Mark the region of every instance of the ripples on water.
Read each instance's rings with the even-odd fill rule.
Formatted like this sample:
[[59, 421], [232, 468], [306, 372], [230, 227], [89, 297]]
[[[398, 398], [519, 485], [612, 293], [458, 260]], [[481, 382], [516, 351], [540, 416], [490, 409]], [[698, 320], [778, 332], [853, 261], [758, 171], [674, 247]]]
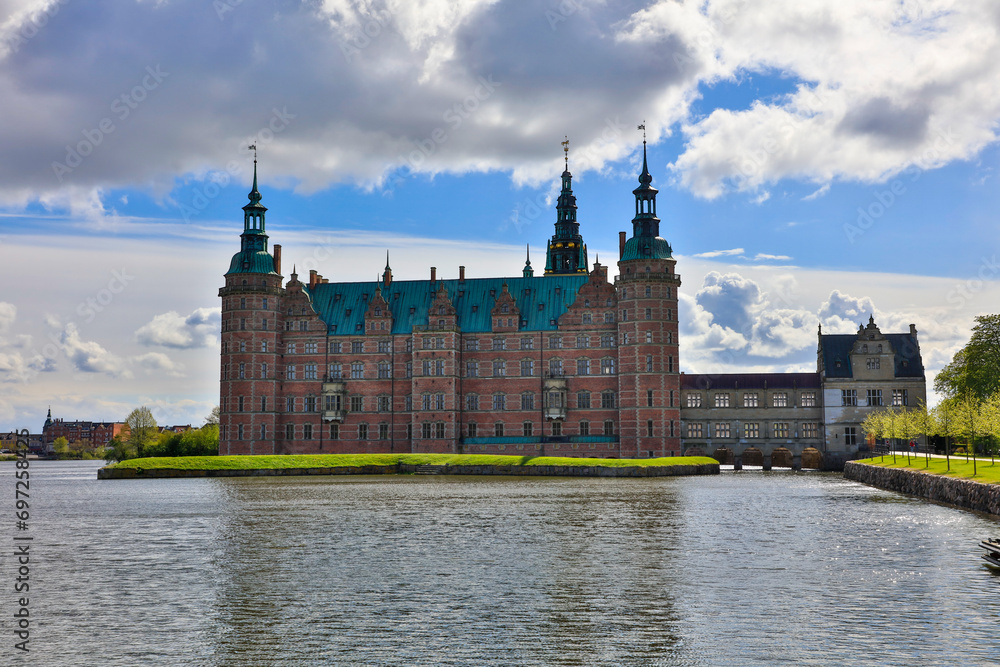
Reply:
[[[754, 472], [684, 479], [520, 479], [433, 477], [270, 478], [96, 482], [94, 463], [33, 463], [32, 652], [20, 664], [55, 665], [886, 665], [982, 664], [1000, 656], [1000, 580], [979, 564], [977, 540], [1000, 533], [996, 520], [848, 483], [835, 475]], [[5, 557], [0, 582], [5, 608], [11, 608], [13, 567]], [[12, 628], [6, 614], [1, 627], [9, 638]], [[12, 485], [9, 463], [2, 477]]]

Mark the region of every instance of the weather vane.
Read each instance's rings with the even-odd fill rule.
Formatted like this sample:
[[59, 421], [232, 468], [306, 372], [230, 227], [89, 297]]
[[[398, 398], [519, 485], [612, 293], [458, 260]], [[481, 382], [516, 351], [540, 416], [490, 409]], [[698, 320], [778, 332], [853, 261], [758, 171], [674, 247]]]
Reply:
[[643, 132], [643, 138], [644, 144], [646, 141], [646, 128], [645, 121], [643, 121], [643, 123], [637, 126], [637, 130], [642, 130]]
[[253, 150], [254, 152], [254, 160], [256, 164], [257, 158], [257, 148], [256, 143], [255, 143], [248, 146], [248, 150]]
[[560, 144], [563, 146], [566, 169], [568, 172], [568, 154], [569, 146], [568, 135], [564, 135], [566, 139]]

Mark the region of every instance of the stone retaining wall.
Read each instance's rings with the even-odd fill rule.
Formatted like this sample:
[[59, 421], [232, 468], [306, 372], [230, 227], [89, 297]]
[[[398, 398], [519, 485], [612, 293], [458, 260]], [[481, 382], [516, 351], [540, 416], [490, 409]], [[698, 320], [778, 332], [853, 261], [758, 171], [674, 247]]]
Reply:
[[[654, 467], [548, 466], [535, 465], [530, 466], [462, 465], [444, 467], [439, 474], [466, 475], [545, 476], [611, 477], [647, 477], [704, 475], [719, 474], [719, 464], [701, 464]], [[98, 470], [98, 479], [141, 479], [164, 478], [229, 477], [288, 476], [317, 475], [352, 475], [405, 474], [415, 472], [418, 466], [407, 464], [400, 465], [308, 468], [191, 470], [159, 468], [153, 469], [131, 468], [102, 468]]]
[[1000, 485], [983, 483], [964, 479], [956, 479], [913, 470], [879, 467], [851, 461], [845, 464], [844, 477], [856, 481], [886, 490], [902, 493], [962, 508], [1000, 515]]

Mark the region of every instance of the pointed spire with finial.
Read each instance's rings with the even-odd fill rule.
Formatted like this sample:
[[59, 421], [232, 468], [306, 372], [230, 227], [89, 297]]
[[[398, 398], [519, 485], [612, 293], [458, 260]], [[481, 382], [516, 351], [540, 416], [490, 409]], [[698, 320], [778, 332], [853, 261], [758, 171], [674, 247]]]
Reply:
[[533, 276], [533, 269], [531, 265], [530, 258], [530, 245], [526, 243], [526, 259], [525, 266], [523, 270], [523, 277], [528, 278]]
[[392, 280], [392, 273], [389, 262], [389, 252], [387, 248], [386, 257], [386, 265], [382, 275], [382, 281], [383, 285], [387, 287], [391, 284]]
[[572, 175], [568, 169], [568, 156], [569, 144], [568, 136], [561, 144], [564, 150], [565, 170], [561, 175], [562, 188], [557, 201], [557, 219], [555, 225], [555, 233], [549, 242], [546, 257], [545, 275], [586, 273], [587, 260], [585, 247], [579, 229], [576, 200], [572, 190]]

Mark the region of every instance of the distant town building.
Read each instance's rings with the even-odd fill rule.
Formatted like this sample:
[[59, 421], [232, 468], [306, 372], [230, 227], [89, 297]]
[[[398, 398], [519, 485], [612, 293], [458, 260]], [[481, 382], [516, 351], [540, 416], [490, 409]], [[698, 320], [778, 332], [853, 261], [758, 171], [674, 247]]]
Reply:
[[62, 419], [53, 419], [50, 407], [42, 431], [42, 439], [46, 448], [50, 448], [57, 438], [64, 437], [70, 444], [80, 442], [89, 447], [100, 448], [106, 447], [114, 437], [120, 435], [128, 430], [127, 424], [120, 422], [66, 421]]

